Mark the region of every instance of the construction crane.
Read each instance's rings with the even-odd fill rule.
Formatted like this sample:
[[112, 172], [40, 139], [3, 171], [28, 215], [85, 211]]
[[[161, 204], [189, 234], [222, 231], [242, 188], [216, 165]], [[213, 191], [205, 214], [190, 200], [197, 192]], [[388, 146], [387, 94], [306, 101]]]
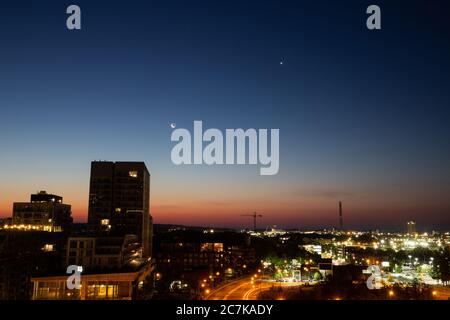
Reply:
[[260, 214], [258, 214], [255, 212], [252, 214], [250, 214], [240, 215], [243, 216], [253, 217], [253, 231], [256, 231], [256, 222], [257, 218], [261, 218], [264, 217]]

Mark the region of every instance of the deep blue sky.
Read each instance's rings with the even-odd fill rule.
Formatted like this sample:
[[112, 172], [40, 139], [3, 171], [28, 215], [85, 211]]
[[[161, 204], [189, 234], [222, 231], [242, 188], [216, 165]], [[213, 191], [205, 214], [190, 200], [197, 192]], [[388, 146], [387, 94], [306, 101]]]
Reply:
[[[266, 213], [266, 224], [328, 226], [335, 224], [335, 202], [344, 198], [349, 226], [362, 227], [403, 226], [405, 219], [413, 219], [428, 227], [449, 227], [450, 193], [450, 8], [448, 1], [127, 1], [18, 1], [2, 1], [0, 15], [0, 215], [8, 215], [13, 201], [26, 200], [31, 192], [44, 188], [63, 195], [73, 206], [75, 217], [85, 217], [88, 190], [89, 162], [96, 159], [145, 161], [153, 174], [153, 214], [158, 222], [186, 222], [181, 216], [206, 224], [221, 224], [215, 220], [205, 220], [206, 210], [215, 211], [213, 200], [233, 205], [228, 211], [221, 206], [220, 211], [229, 215], [229, 220], [220, 219], [226, 225], [235, 225], [235, 215], [254, 207]], [[170, 161], [170, 122], [176, 122], [178, 127], [192, 127], [193, 120], [203, 120], [205, 127], [230, 128], [281, 128], [280, 174], [273, 177], [259, 177], [256, 167], [236, 168], [175, 167]], [[365, 26], [367, 5], [375, 3], [382, 8], [382, 31], [368, 31]], [[82, 31], [67, 31], [65, 8], [75, 3], [82, 8]]]

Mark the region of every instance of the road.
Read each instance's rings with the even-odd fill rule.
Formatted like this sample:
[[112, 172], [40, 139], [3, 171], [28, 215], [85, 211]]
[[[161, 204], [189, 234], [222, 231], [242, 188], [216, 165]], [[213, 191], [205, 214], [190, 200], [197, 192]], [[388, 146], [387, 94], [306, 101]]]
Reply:
[[276, 287], [299, 286], [301, 283], [282, 283], [268, 282], [256, 280], [254, 283], [249, 275], [248, 277], [241, 279], [233, 281], [218, 288], [213, 291], [207, 296], [204, 298], [207, 300], [257, 300], [257, 297], [260, 292], [270, 289], [272, 287]]

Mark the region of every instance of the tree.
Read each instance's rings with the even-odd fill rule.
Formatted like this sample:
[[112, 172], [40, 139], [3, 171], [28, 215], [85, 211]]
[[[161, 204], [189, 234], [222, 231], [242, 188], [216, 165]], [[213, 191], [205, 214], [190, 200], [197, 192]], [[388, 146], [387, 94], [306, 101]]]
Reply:
[[400, 273], [402, 272], [402, 268], [401, 266], [396, 264], [394, 267], [394, 272], [396, 273]]
[[431, 274], [433, 278], [441, 280], [444, 284], [448, 284], [450, 280], [450, 248], [448, 247], [447, 247], [441, 251], [436, 257], [434, 260], [433, 268]]
[[315, 272], [314, 276], [314, 280], [317, 281], [319, 281], [323, 279], [322, 274], [319, 272]]

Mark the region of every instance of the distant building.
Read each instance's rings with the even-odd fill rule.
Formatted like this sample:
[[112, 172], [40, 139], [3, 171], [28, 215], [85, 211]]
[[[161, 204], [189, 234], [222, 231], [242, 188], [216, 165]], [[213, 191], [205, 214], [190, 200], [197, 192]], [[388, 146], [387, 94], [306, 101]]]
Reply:
[[320, 245], [314, 245], [310, 244], [312, 245], [303, 245], [303, 248], [307, 251], [311, 253], [321, 255], [322, 253], [322, 246]]
[[73, 221], [71, 214], [71, 206], [67, 204], [63, 204], [63, 198], [52, 194], [48, 194], [44, 191], [40, 191], [39, 193], [31, 195], [30, 202], [15, 202], [13, 205], [13, 211], [12, 224], [10, 227], [18, 229], [48, 231], [52, 232], [69, 231]]
[[211, 233], [207, 234], [196, 232], [184, 231], [165, 234], [157, 237], [155, 244], [155, 259], [158, 270], [182, 273], [186, 271], [205, 269], [220, 272], [229, 268], [235, 271], [245, 271], [246, 267], [251, 268], [256, 266], [256, 255], [255, 250], [248, 241], [249, 238], [242, 234], [230, 233]]
[[286, 234], [286, 231], [278, 229], [276, 229], [276, 226], [274, 226], [270, 229], [272, 230], [266, 230], [263, 234], [266, 236], [271, 237], [275, 237], [277, 236]]
[[408, 221], [407, 224], [407, 233], [411, 235], [417, 234], [416, 233], [416, 223], [413, 221]]
[[142, 253], [143, 257], [150, 257], [152, 245], [152, 219], [150, 213], [150, 173], [143, 162], [123, 162], [93, 161], [91, 167], [88, 218], [88, 227], [91, 234], [100, 235], [122, 236], [133, 234], [138, 236], [138, 240], [142, 245]]

